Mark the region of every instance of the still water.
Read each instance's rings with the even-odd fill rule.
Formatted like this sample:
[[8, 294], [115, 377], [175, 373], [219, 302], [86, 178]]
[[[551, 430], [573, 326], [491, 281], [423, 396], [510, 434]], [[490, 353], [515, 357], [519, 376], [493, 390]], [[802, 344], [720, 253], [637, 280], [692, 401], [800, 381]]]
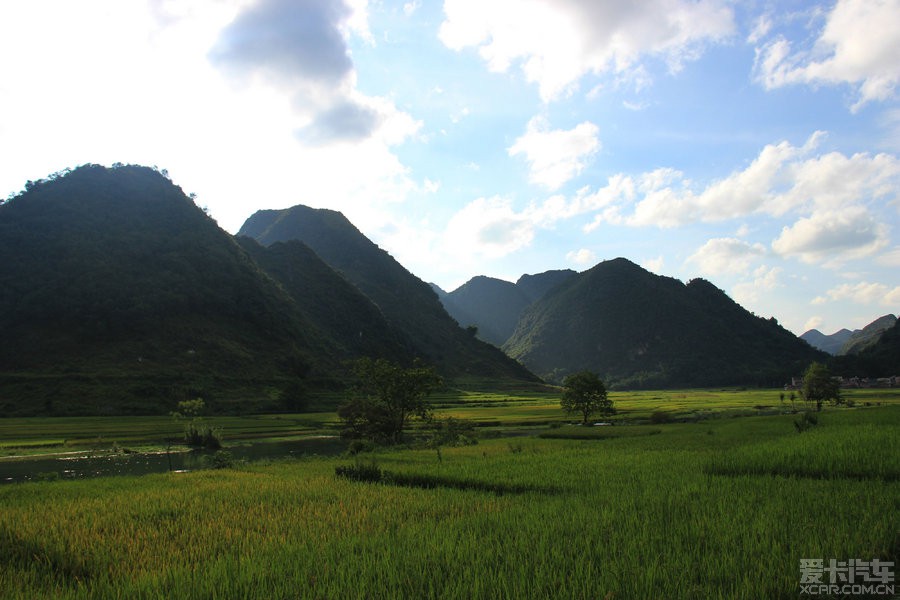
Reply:
[[[51, 478], [70, 479], [119, 475], [139, 475], [172, 471], [194, 470], [208, 467], [209, 458], [214, 452], [196, 450], [189, 452], [116, 454], [91, 456], [87, 454], [0, 460], [0, 484], [20, 482]], [[331, 456], [339, 454], [346, 450], [346, 442], [336, 437], [308, 437], [287, 441], [251, 443], [227, 447], [234, 461], [253, 461], [310, 455]]]

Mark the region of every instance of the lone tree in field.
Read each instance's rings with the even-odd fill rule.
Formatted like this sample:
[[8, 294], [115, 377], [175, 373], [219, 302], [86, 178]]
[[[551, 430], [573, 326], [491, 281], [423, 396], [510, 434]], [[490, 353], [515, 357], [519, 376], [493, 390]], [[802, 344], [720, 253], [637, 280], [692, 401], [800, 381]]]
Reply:
[[615, 410], [612, 402], [608, 397], [606, 389], [603, 383], [595, 373], [585, 370], [567, 376], [563, 383], [564, 388], [560, 403], [561, 407], [568, 413], [578, 413], [582, 415], [582, 424], [586, 425], [592, 415], [596, 412], [604, 416], [615, 414]]
[[354, 365], [353, 370], [357, 380], [352, 392], [352, 399], [338, 409], [338, 415], [345, 423], [344, 433], [349, 437], [396, 443], [401, 440], [403, 431], [412, 417], [429, 418], [432, 409], [426, 397], [444, 383], [433, 367], [424, 367], [417, 363], [412, 368], [406, 368], [384, 359], [361, 358]]
[[816, 411], [821, 411], [822, 405], [825, 401], [831, 401], [836, 404], [840, 404], [842, 400], [840, 392], [840, 383], [834, 379], [826, 366], [817, 362], [813, 362], [804, 373], [801, 393], [807, 403], [815, 403], [816, 407]]

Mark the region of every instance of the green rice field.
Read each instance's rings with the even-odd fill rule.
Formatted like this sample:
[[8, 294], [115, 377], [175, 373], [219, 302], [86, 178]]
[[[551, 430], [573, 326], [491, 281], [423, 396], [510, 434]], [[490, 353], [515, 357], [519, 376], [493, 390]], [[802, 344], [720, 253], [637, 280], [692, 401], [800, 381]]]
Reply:
[[[479, 443], [460, 447], [384, 449], [355, 457], [307, 458], [241, 464], [219, 470], [2, 485], [0, 493], [0, 598], [638, 598], [799, 598], [801, 558], [898, 560], [900, 549], [900, 399], [894, 390], [861, 391], [853, 408], [825, 408], [814, 428], [798, 434], [792, 414], [779, 414], [779, 391], [701, 391], [613, 393], [619, 412], [612, 427], [573, 427], [551, 396], [456, 393], [434, 398], [439, 414], [478, 421]], [[0, 421], [0, 444], [10, 452], [23, 445], [97, 439], [150, 443], [172, 425], [163, 419], [133, 417], [121, 419], [21, 419]], [[334, 430], [334, 414], [222, 418], [225, 435], [266, 437]], [[364, 466], [386, 474], [377, 484], [337, 477], [336, 469]], [[651, 415], [662, 412], [673, 422], [649, 422]]]

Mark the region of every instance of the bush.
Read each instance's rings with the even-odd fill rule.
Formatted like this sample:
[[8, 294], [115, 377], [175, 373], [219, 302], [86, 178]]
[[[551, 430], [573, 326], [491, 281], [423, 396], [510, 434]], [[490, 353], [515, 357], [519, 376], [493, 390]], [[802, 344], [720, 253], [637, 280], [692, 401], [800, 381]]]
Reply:
[[650, 418], [650, 422], [654, 424], [662, 424], [669, 423], [673, 420], [669, 413], [662, 411], [656, 411], [651, 414]]
[[192, 422], [186, 427], [185, 434], [185, 443], [189, 446], [196, 448], [204, 448], [214, 450], [219, 450], [222, 446], [219, 431], [211, 426], [203, 423]]
[[807, 411], [802, 414], [800, 419], [794, 421], [794, 425], [798, 432], [798, 433], [802, 433], [810, 429], [818, 424], [818, 417], [816, 413], [811, 411]]
[[347, 451], [348, 455], [356, 455], [362, 453], [367, 453], [375, 451], [376, 446], [372, 441], [364, 439], [354, 439], [349, 443]]
[[231, 468], [233, 465], [233, 456], [228, 450], [219, 450], [212, 455], [205, 457], [205, 462], [210, 468], [217, 469]]
[[367, 463], [357, 462], [351, 465], [340, 465], [335, 468], [335, 476], [342, 477], [354, 481], [373, 483], [380, 482], [384, 479], [384, 473], [380, 467], [373, 461]]

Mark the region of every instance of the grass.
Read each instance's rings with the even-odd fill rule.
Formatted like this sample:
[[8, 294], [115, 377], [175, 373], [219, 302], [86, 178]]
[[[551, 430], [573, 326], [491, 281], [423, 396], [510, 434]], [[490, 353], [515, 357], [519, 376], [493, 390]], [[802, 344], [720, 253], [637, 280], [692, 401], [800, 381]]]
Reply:
[[[570, 436], [484, 439], [477, 445], [443, 449], [440, 461], [433, 450], [385, 450], [371, 455], [382, 476], [377, 484], [351, 480], [334, 474], [348, 459], [304, 459], [189, 473], [0, 486], [0, 595], [6, 598], [607, 598], [797, 598], [800, 558], [900, 559], [900, 483], [897, 479], [900, 406], [825, 410], [816, 429], [797, 434], [790, 414], [643, 426], [555, 427], [546, 431]], [[622, 407], [644, 415], [691, 399], [650, 392], [631, 396]], [[510, 401], [504, 421], [527, 423], [541, 399]], [[742, 402], [712, 393], [708, 406], [731, 409]]]
[[[145, 449], [158, 448], [165, 445], [166, 439], [183, 437], [185, 422], [177, 423], [171, 416], [131, 416], [127, 417], [37, 417], [0, 419], [0, 456], [39, 454], [71, 451], [104, 449], [116, 445]], [[211, 417], [210, 421], [223, 430], [225, 436], [231, 441], [283, 438], [326, 433], [334, 434], [338, 425], [336, 414], [330, 412], [289, 415], [225, 416]]]

